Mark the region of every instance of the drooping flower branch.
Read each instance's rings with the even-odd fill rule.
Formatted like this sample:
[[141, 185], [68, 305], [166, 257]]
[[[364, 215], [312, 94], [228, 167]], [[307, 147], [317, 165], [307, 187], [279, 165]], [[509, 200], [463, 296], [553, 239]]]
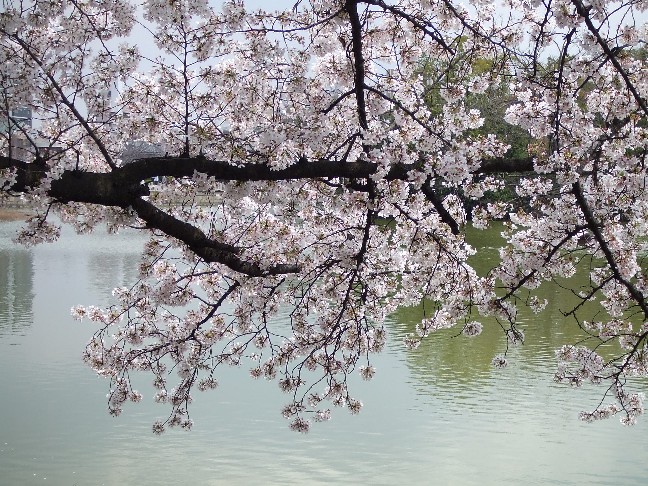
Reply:
[[[502, 328], [506, 350], [525, 339], [516, 311], [525, 304], [538, 313], [547, 305], [534, 292], [545, 281], [567, 281], [588, 261], [589, 287], [574, 290], [579, 302], [568, 312], [590, 337], [580, 348], [568, 342], [558, 353], [557, 381], [605, 383], [616, 401], [581, 416], [588, 421], [621, 413], [624, 423], [633, 423], [643, 410], [642, 395], [625, 390], [629, 377], [646, 375], [647, 280], [641, 258], [646, 249], [647, 171], [645, 26], [629, 22], [648, 8], [640, 2], [511, 2], [508, 8], [479, 0], [468, 8], [452, 1], [321, 0], [298, 3], [287, 11], [250, 11], [242, 0], [227, 0], [216, 10], [207, 1], [145, 2], [140, 8], [124, 0], [90, 2], [8, 1], [0, 17], [0, 111], [0, 145], [1, 193], [22, 194], [40, 211], [19, 236], [28, 244], [58, 238], [58, 221], [84, 232], [105, 223], [112, 232], [129, 225], [149, 234], [136, 283], [115, 291], [115, 304], [108, 308], [76, 307], [73, 314], [99, 326], [84, 355], [87, 364], [110, 379], [109, 410], [118, 415], [127, 401], [139, 402], [143, 395], [132, 387], [130, 375], [136, 370], [153, 375], [156, 401], [169, 405], [169, 416], [153, 425], [158, 434], [168, 426], [192, 427], [189, 409], [194, 390], [216, 389], [220, 366], [247, 367], [252, 377], [275, 380], [290, 399], [282, 411], [294, 430], [306, 432], [313, 421], [329, 420], [332, 406], [358, 413], [363, 403], [352, 393], [352, 373], [369, 380], [376, 374], [371, 357], [386, 345], [385, 319], [400, 306], [422, 305], [421, 322], [405, 342], [412, 349], [435, 330], [458, 326], [464, 336], [478, 336], [483, 328], [479, 315], [492, 317]], [[493, 218], [508, 221], [499, 264], [483, 277], [467, 261], [477, 251], [464, 241], [465, 224], [485, 229]], [[584, 319], [585, 304], [598, 299], [606, 318]], [[530, 140], [513, 155], [506, 136], [514, 131]], [[620, 347], [613, 356], [602, 358], [598, 347], [615, 339]], [[506, 352], [492, 358], [496, 367], [508, 364]], [[14, 112], [28, 107], [29, 122]]]

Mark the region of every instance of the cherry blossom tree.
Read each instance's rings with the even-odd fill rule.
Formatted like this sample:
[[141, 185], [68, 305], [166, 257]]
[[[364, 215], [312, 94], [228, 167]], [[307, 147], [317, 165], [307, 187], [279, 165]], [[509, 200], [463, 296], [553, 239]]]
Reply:
[[[130, 226], [148, 235], [136, 283], [114, 290], [115, 304], [108, 308], [75, 307], [72, 314], [97, 326], [83, 356], [87, 364], [110, 381], [109, 412], [118, 416], [126, 402], [143, 399], [130, 380], [137, 371], [149, 374], [168, 415], [152, 427], [157, 434], [171, 426], [192, 427], [189, 406], [196, 392], [216, 388], [220, 367], [238, 365], [255, 377], [276, 381], [289, 398], [282, 412], [294, 430], [306, 432], [314, 421], [328, 420], [335, 406], [357, 413], [363, 405], [349, 385], [351, 374], [373, 378], [372, 358], [386, 343], [385, 319], [400, 306], [422, 305], [421, 322], [404, 343], [412, 349], [436, 329], [455, 327], [469, 337], [481, 333], [483, 315], [500, 324], [507, 349], [525, 338], [515, 319], [519, 307], [544, 308], [535, 291], [545, 281], [569, 282], [577, 267], [587, 266], [589, 285], [571, 290], [581, 302], [566, 313], [590, 335], [584, 343], [566, 343], [558, 352], [557, 382], [603, 384], [606, 398], [582, 419], [593, 420], [617, 414], [629, 425], [643, 412], [643, 394], [626, 389], [627, 378], [648, 375], [648, 282], [641, 260], [646, 250], [648, 199], [646, 184], [648, 70], [645, 59], [635, 54], [645, 43], [645, 1], [513, 0], [506, 2], [435, 0], [297, 0], [291, 8], [276, 11], [251, 9], [243, 0], [227, 0], [216, 6], [200, 0], [66, 0], [4, 0], [0, 20], [0, 110], [31, 156], [18, 159], [7, 136], [0, 141], [0, 184], [4, 200], [20, 195], [37, 210], [16, 238], [26, 246], [56, 240], [62, 223], [84, 233], [105, 224], [111, 233]], [[499, 86], [512, 96], [505, 121], [525, 130], [536, 143], [526, 158], [506, 158], [508, 144], [482, 129], [483, 115], [465, 100]], [[493, 219], [506, 219], [506, 244], [500, 249], [501, 263], [486, 276], [479, 276], [467, 259], [477, 251], [464, 240], [465, 225], [486, 228]], [[528, 202], [526, 209], [484, 201], [484, 193], [497, 191], [510, 173], [521, 174], [515, 191]], [[29, 107], [38, 119], [31, 128], [19, 125], [11, 116], [14, 107]], [[599, 355], [600, 345], [618, 341], [618, 352], [611, 358]], [[140, 156], [126, 156], [133, 143], [154, 148]], [[422, 66], [432, 59], [435, 63], [434, 80]], [[492, 364], [505, 367], [507, 355], [497, 355]], [[586, 315], [587, 302], [594, 302], [599, 310]]]

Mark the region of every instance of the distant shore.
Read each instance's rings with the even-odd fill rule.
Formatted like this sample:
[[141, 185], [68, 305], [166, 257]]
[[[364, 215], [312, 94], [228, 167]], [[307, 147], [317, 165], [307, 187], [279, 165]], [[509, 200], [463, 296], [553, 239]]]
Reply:
[[18, 221], [27, 219], [30, 216], [34, 214], [29, 208], [24, 208], [0, 207], [0, 222], [13, 221]]

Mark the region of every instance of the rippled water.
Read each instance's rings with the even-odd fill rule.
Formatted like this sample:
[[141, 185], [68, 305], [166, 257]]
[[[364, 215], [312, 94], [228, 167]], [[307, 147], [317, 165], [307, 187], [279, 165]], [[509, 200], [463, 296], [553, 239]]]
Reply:
[[572, 389], [553, 384], [553, 348], [578, 336], [572, 324], [562, 323], [559, 307], [566, 297], [553, 291], [559, 305], [537, 316], [525, 316], [527, 344], [514, 351], [509, 369], [494, 371], [489, 363], [493, 355], [504, 350], [495, 326], [487, 326], [482, 337], [471, 340], [448, 333], [432, 336], [417, 352], [406, 352], [399, 342], [420, 317], [420, 309], [404, 309], [390, 323], [391, 345], [375, 362], [379, 372], [371, 383], [359, 383], [356, 392], [366, 405], [357, 417], [338, 411], [331, 422], [315, 427], [307, 436], [290, 432], [279, 411], [285, 400], [275, 384], [250, 380], [245, 370], [228, 370], [220, 376], [221, 386], [214, 392], [197, 396], [193, 407], [194, 431], [173, 431], [158, 437], [151, 434], [151, 423], [167, 410], [149, 402], [127, 407], [120, 418], [110, 418], [105, 410], [106, 383], [81, 364], [80, 354], [93, 329], [70, 318], [68, 309], [75, 304], [104, 304], [109, 301], [111, 286], [132, 283], [143, 239], [133, 232], [109, 238], [100, 233], [87, 236], [66, 235], [57, 243], [26, 250], [10, 243], [18, 224], [0, 222], [0, 484], [115, 485], [202, 484], [571, 484], [643, 484], [648, 470], [645, 459], [648, 443], [646, 418], [633, 428], [624, 428], [615, 420], [593, 424], [580, 423], [575, 416], [583, 408], [594, 407], [602, 389]]

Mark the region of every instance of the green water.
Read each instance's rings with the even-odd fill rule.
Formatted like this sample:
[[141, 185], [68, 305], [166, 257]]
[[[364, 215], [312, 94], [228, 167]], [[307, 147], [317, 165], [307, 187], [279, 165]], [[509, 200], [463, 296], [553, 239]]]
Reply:
[[[648, 451], [647, 418], [631, 429], [622, 427], [616, 419], [588, 425], [576, 420], [580, 409], [594, 407], [603, 390], [585, 387], [577, 390], [552, 383], [555, 347], [578, 339], [579, 331], [573, 322], [564, 322], [560, 309], [569, 305], [569, 295], [554, 288], [544, 289], [557, 304], [538, 315], [520, 314], [527, 341], [510, 354], [510, 367], [496, 371], [489, 365], [493, 355], [505, 350], [497, 325], [486, 321], [483, 336], [471, 339], [447, 332], [431, 336], [416, 352], [406, 351], [400, 342], [421, 317], [421, 309], [402, 309], [390, 324], [390, 346], [375, 360], [378, 373], [372, 383], [359, 382], [355, 393], [366, 405], [357, 417], [338, 410], [330, 423], [317, 426], [306, 436], [290, 432], [279, 412], [285, 398], [274, 383], [250, 380], [245, 369], [227, 369], [221, 376], [218, 390], [197, 396], [193, 406], [194, 431], [173, 431], [158, 437], [150, 433], [152, 422], [167, 410], [146, 397], [143, 403], [127, 407], [120, 418], [109, 417], [105, 410], [106, 383], [81, 364], [81, 349], [94, 330], [90, 324], [73, 321], [69, 315], [70, 306], [109, 303], [111, 286], [133, 282], [142, 240], [136, 233], [107, 238], [100, 233], [82, 237], [68, 234], [58, 243], [27, 250], [14, 246], [10, 240], [18, 224], [1, 223], [0, 230], [0, 485], [321, 484], [574, 484], [644, 484], [648, 469], [645, 458]], [[497, 231], [470, 235], [472, 243], [488, 249], [497, 241]], [[493, 249], [476, 264], [484, 272], [497, 256]]]

